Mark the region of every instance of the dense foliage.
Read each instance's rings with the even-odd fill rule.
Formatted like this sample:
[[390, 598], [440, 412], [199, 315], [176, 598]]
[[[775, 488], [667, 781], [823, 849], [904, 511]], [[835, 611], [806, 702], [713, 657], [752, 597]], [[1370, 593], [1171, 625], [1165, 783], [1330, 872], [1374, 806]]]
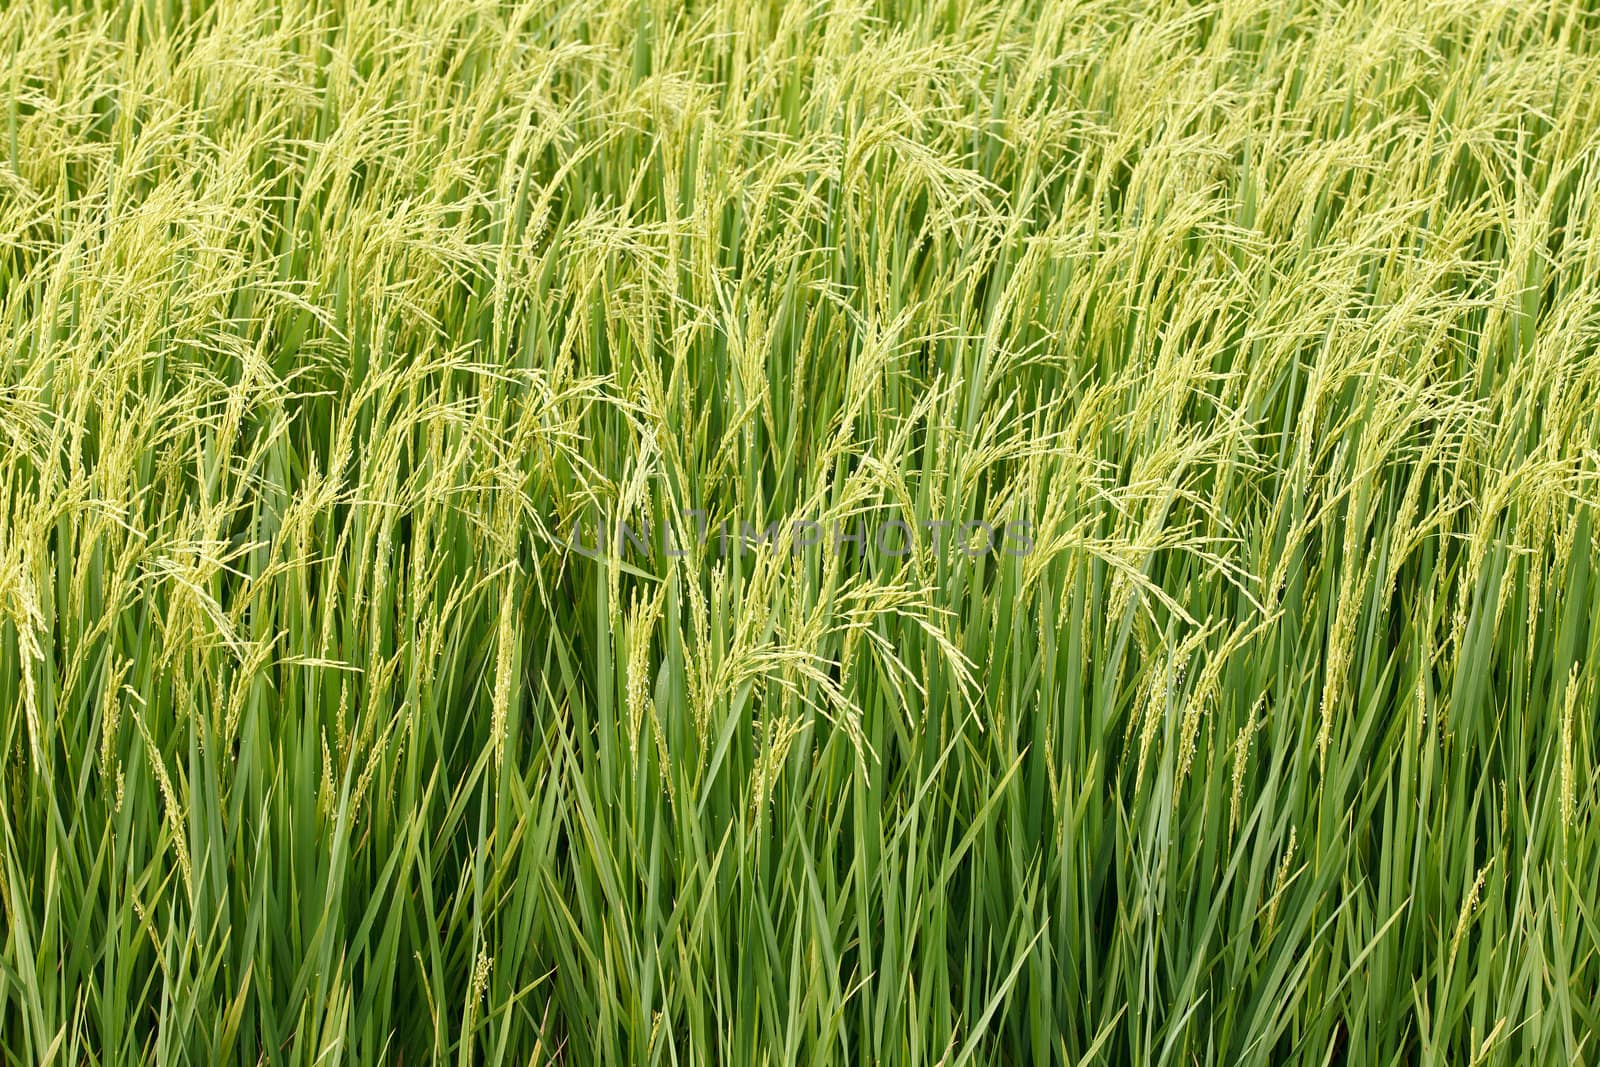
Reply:
[[[795, 0], [528, 0], [9, 0], [0, 25], [0, 1063], [1442, 1064], [1581, 1063], [1600, 1057], [1600, 587], [1593, 529], [1600, 491], [1600, 17], [1594, 3], [1481, 0]], [[956, 539], [971, 522], [1021, 523], [1007, 551]], [[620, 525], [677, 534], [665, 550], [601, 539]]]

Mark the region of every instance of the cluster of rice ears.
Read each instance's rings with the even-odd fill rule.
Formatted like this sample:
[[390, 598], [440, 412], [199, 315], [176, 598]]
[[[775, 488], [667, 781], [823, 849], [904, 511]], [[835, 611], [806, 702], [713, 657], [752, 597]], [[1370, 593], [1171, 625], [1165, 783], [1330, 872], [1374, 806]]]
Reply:
[[[1600, 12], [1590, 0], [796, 0], [10, 0], [0, 24], [0, 1064], [1569, 1064], [1600, 1060], [1600, 556]], [[649, 528], [748, 527], [777, 536], [696, 539], [680, 553], [580, 553], [567, 533], [600, 516]], [[783, 540], [792, 522], [908, 524], [909, 552]], [[1031, 552], [954, 551], [930, 520], [1028, 521]]]

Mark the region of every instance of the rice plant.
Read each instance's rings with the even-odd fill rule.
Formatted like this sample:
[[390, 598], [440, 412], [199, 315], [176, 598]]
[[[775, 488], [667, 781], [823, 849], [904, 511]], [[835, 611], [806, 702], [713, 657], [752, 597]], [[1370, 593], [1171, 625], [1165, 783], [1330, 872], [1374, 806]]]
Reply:
[[0, 1054], [3, 1064], [1582, 1064], [1600, 1060], [1600, 55], [1600, 9], [1590, 0], [589, 0], [10, 0], [0, 7]]

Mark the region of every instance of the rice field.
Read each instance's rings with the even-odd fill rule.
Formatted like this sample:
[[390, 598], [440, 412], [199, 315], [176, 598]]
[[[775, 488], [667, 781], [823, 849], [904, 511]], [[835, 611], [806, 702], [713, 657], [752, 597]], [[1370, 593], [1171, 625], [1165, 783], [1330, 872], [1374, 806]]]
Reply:
[[8, 0], [0, 26], [0, 1064], [1463, 1065], [1600, 1063], [1600, 8], [1591, 0], [114, 0]]

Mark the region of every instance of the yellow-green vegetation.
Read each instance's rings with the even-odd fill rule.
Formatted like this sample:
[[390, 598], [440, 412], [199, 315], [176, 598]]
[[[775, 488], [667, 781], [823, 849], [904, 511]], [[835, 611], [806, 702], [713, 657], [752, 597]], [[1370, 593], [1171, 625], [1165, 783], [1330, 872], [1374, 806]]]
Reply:
[[[1600, 1059], [1600, 559], [1600, 7], [1490, 0], [692, 0], [8, 0], [0, 20], [0, 1064], [1575, 1064]], [[684, 537], [682, 553], [577, 551], [569, 534], [605, 520], [653, 529], [748, 528], [771, 537]], [[967, 521], [1026, 522], [1028, 551], [968, 551], [949, 532]], [[832, 536], [892, 519], [911, 532], [903, 554]]]

